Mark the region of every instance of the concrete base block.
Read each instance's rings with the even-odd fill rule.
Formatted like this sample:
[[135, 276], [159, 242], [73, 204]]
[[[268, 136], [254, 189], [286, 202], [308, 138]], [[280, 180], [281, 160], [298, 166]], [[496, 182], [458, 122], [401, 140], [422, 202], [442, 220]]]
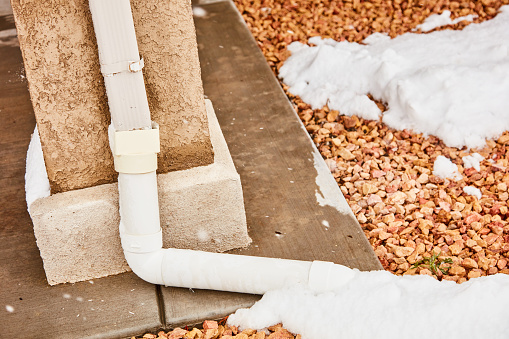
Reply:
[[[247, 246], [252, 241], [248, 236], [240, 178], [235, 169], [226, 144], [213, 110], [211, 102], [206, 102], [211, 140], [214, 148], [214, 163], [210, 165], [158, 175], [159, 201], [164, 246], [218, 252]], [[56, 194], [37, 200], [29, 207], [34, 226], [34, 230], [49, 285], [87, 280], [129, 271], [120, 243], [118, 228], [120, 219], [118, 209], [118, 190], [116, 184], [108, 184]]]

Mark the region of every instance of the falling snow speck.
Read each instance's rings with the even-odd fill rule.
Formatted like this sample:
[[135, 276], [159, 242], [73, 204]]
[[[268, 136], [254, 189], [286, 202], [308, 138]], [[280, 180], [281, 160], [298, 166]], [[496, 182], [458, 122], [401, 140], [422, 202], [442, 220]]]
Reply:
[[198, 17], [205, 17], [207, 15], [207, 11], [201, 7], [197, 6], [196, 6], [192, 8], [193, 16]]

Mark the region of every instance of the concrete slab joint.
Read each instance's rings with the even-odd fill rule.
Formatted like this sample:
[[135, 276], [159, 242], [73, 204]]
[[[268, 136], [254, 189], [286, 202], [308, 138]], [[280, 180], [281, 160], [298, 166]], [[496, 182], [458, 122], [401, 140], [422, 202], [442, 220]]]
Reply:
[[[206, 105], [208, 114], [211, 139], [214, 150], [214, 164], [158, 175], [158, 183], [163, 243], [165, 247], [183, 248], [219, 252], [246, 246], [251, 242], [247, 230], [241, 183], [213, 110], [211, 102], [207, 101]], [[130, 270], [124, 258], [118, 233], [118, 227], [120, 219], [118, 211], [118, 192], [116, 184], [106, 184], [88, 188], [60, 193], [37, 200], [30, 206], [30, 212], [34, 225], [34, 230], [48, 280], [51, 285], [68, 282], [76, 282], [125, 272]]]
[[[80, 281], [129, 271], [123, 256], [118, 233], [118, 193], [107, 131], [110, 120], [108, 103], [98, 58], [98, 51], [88, 0], [53, 0], [44, 2], [33, 0], [11, 0], [32, 103], [35, 114], [52, 195], [35, 201], [29, 208], [49, 284]], [[210, 102], [205, 102], [190, 0], [161, 1], [155, 0], [130, 0], [140, 54], [144, 60], [143, 74], [152, 120], [160, 125], [161, 151], [158, 155], [158, 181], [160, 209], [164, 246], [212, 251], [223, 251], [247, 246], [252, 240], [248, 237], [241, 184]]]

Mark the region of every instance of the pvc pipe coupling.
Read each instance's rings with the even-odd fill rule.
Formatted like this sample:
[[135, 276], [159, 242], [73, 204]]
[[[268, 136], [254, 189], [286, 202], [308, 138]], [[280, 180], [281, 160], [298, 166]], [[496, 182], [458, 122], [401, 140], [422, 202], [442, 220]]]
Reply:
[[114, 131], [113, 134], [110, 128], [110, 139], [111, 147], [114, 158], [114, 162], [115, 170], [120, 173], [133, 174], [140, 174], [152, 172], [157, 170], [157, 155], [160, 151], [160, 146], [159, 125], [152, 121], [152, 129], [147, 129], [124, 131]]

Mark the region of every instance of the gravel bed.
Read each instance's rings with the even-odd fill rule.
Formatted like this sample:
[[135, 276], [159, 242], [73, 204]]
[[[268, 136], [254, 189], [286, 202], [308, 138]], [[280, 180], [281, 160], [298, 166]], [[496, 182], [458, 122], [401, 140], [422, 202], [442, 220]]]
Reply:
[[[139, 338], [156, 339], [223, 339], [301, 339], [300, 335], [295, 335], [283, 328], [281, 324], [275, 325], [270, 327], [265, 331], [258, 331], [250, 329], [239, 331], [237, 327], [233, 326], [222, 325], [215, 321], [205, 320], [201, 329], [196, 328], [188, 329], [177, 328], [171, 331], [160, 331], [156, 334], [150, 333], [146, 334]], [[132, 337], [131, 339], [136, 339], [136, 337]]]
[[[509, 133], [504, 133], [497, 141], [491, 140], [483, 150], [470, 150], [447, 147], [437, 138], [389, 128], [379, 121], [366, 121], [355, 116], [347, 117], [327, 108], [313, 110], [306, 104], [286, 91], [306, 128], [324, 158], [384, 268], [395, 274], [424, 274], [461, 283], [471, 278], [499, 273], [509, 274], [509, 226], [507, 222], [509, 173], [508, 151]], [[509, 4], [509, 0], [499, 1], [466, 1], [430, 0], [416, 1], [388, 0], [368, 1], [355, 0], [339, 1], [315, 1], [233, 0], [243, 17], [275, 74], [289, 55], [286, 47], [293, 41], [307, 42], [310, 37], [319, 36], [340, 41], [360, 42], [374, 32], [386, 33], [393, 37], [410, 31], [432, 14], [450, 10], [452, 19], [471, 14], [478, 15], [472, 22], [479, 22], [493, 18], [501, 5]], [[458, 165], [462, 180], [444, 180], [432, 174], [434, 161], [440, 155], [446, 156]], [[463, 168], [462, 157], [476, 152], [484, 156], [479, 172], [472, 168]], [[481, 190], [483, 196], [480, 200], [463, 192], [464, 186], [474, 186]], [[461, 29], [470, 23], [464, 21], [457, 24], [436, 29]], [[380, 108], [384, 109], [384, 103], [377, 103]]]

